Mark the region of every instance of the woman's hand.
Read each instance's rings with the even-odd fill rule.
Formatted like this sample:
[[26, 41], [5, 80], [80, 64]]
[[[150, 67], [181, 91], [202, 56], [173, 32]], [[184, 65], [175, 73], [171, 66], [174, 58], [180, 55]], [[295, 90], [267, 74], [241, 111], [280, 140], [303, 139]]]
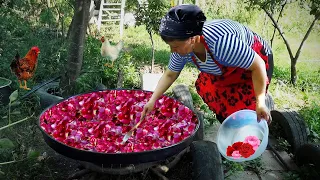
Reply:
[[146, 115], [151, 112], [154, 108], [155, 102], [150, 100], [150, 101], [147, 102], [147, 104], [145, 104], [144, 108], [141, 114], [141, 118], [142, 117]]
[[146, 115], [153, 110], [155, 102], [172, 84], [177, 78], [179, 76], [180, 72], [175, 72], [168, 69], [167, 69], [159, 81], [155, 90], [150, 99], [144, 107], [144, 108], [141, 114], [142, 116]]
[[261, 119], [265, 119], [269, 125], [271, 123], [272, 119], [270, 113], [270, 109], [269, 111], [268, 107], [266, 107], [265, 103], [259, 105], [257, 102], [256, 109], [258, 123], [259, 121], [260, 123]]

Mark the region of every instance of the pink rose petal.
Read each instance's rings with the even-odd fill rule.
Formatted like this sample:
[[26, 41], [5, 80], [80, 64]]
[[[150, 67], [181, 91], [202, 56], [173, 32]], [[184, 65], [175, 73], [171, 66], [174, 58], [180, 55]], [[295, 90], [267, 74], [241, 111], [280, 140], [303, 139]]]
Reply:
[[240, 159], [241, 155], [239, 151], [233, 151], [232, 156], [234, 159]]

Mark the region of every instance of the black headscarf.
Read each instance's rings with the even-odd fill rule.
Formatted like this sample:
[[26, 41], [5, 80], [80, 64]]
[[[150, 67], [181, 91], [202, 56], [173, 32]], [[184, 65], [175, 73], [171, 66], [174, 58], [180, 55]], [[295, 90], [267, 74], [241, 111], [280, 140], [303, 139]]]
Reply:
[[160, 35], [166, 37], [173, 38], [182, 39], [190, 37], [197, 35], [201, 35], [202, 31], [203, 25], [206, 19], [205, 15], [199, 7], [195, 5], [180, 5], [174, 7], [170, 9], [167, 13], [161, 20], [161, 22], [159, 30]]

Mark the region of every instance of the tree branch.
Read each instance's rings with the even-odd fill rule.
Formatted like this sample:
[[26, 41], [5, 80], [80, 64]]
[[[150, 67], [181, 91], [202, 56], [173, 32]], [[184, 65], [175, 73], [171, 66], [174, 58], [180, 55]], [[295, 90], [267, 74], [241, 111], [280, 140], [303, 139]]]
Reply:
[[12, 123], [7, 125], [0, 128], [0, 131], [10, 127], [14, 125], [25, 121], [31, 118], [32, 118], [35, 113], [32, 114], [32, 115], [23, 119]]
[[5, 165], [9, 164], [23, 161], [27, 159], [28, 158], [25, 158], [20, 160], [16, 160], [5, 162], [1, 162], [0, 165]]
[[320, 18], [320, 14], [317, 14], [315, 17], [315, 18], [311, 24], [304, 37], [298, 49], [294, 58], [293, 60], [292, 58], [292, 63], [295, 65], [299, 56], [301, 52], [302, 47], [304, 43], [310, 34], [312, 29], [315, 24], [316, 21]]
[[[288, 4], [286, 2], [286, 0], [282, 6], [281, 7], [281, 11], [280, 9], [279, 15], [276, 22], [278, 25], [279, 20], [282, 15], [283, 10], [286, 4]], [[275, 34], [276, 30], [276, 28], [274, 28], [273, 34], [271, 40], [270, 39], [271, 47], [272, 47]]]
[[261, 8], [265, 11], [273, 23], [275, 27], [279, 32], [279, 33], [281, 36], [286, 46], [291, 60], [294, 58], [293, 55], [291, 48], [288, 42], [285, 37], [283, 32], [279, 26], [278, 24], [270, 13], [270, 12], [267, 11], [265, 7]]
[[151, 73], [153, 73], [154, 69], [155, 54], [154, 41], [153, 40], [152, 31], [150, 30], [148, 30], [148, 34], [149, 34], [152, 46], [152, 56], [151, 69]]

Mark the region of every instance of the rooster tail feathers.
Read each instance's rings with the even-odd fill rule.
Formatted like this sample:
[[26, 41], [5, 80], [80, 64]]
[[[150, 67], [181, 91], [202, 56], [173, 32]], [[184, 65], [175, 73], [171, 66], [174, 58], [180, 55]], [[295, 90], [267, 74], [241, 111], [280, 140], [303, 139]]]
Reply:
[[15, 60], [18, 61], [20, 58], [20, 54], [19, 56], [18, 50], [15, 56]]
[[10, 67], [11, 71], [14, 72], [17, 68], [17, 63], [19, 62], [20, 56], [18, 52], [18, 50], [15, 56], [15, 59], [11, 62]]
[[13, 73], [14, 69], [18, 68], [17, 67], [17, 65], [16, 61], [12, 61], [10, 65], [10, 68]]
[[121, 50], [122, 49], [124, 44], [123, 41], [119, 41], [119, 42], [116, 46], [118, 50]]

